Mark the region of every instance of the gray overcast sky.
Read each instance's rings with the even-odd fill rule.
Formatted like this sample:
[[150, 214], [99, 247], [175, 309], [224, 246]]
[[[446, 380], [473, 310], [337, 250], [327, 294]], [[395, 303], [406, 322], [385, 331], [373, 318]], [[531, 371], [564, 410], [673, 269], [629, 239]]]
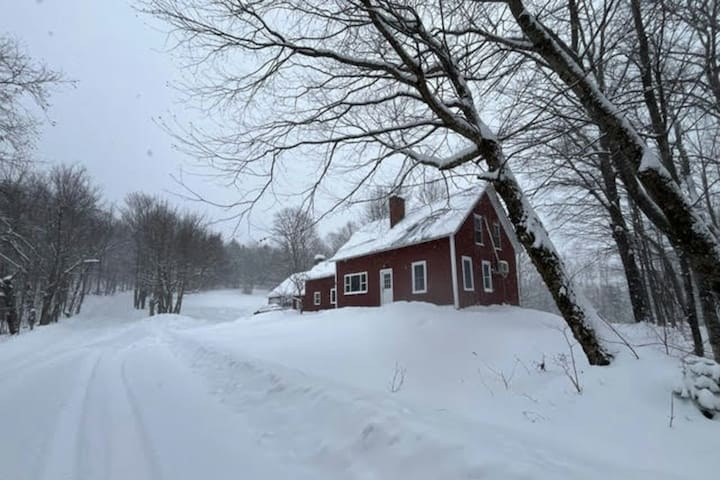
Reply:
[[[178, 192], [182, 190], [170, 176], [179, 174], [181, 166], [192, 168], [192, 161], [173, 149], [171, 138], [154, 121], [175, 114], [187, 118], [189, 114], [178, 101], [180, 95], [169, 85], [180, 77], [179, 62], [168, 53], [164, 32], [150, 26], [152, 20], [134, 11], [128, 0], [0, 0], [0, 34], [8, 33], [21, 41], [29, 55], [64, 73], [67, 79], [77, 80], [77, 87], [63, 87], [55, 91], [51, 99], [52, 105], [38, 143], [37, 159], [49, 163], [80, 163], [86, 166], [95, 180], [102, 188], [106, 199], [119, 205], [128, 192], [139, 190], [152, 193]], [[192, 188], [220, 202], [231, 202], [235, 196], [232, 190], [211, 184], [209, 180], [184, 174], [183, 178]], [[242, 225], [237, 234], [240, 240], [263, 238], [267, 233], [267, 219], [272, 217], [266, 214], [253, 216], [253, 226]], [[184, 202], [174, 197], [175, 202], [206, 213], [213, 218], [221, 218], [228, 213], [201, 204]], [[215, 227], [228, 234], [235, 224], [227, 223]], [[340, 221], [325, 221], [325, 228], [334, 228]]]

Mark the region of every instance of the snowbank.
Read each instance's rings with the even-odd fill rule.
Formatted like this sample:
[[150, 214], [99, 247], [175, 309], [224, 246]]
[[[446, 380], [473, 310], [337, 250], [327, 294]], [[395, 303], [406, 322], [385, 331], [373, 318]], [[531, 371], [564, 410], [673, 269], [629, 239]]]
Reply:
[[[323, 385], [332, 390], [350, 389], [356, 396], [381, 403], [390, 399], [434, 422], [465, 423], [474, 427], [471, 443], [493, 442], [493, 429], [536, 442], [553, 451], [597, 459], [600, 465], [628, 468], [625, 474], [613, 478], [653, 478], [667, 474], [669, 479], [708, 474], [720, 466], [720, 458], [712, 445], [720, 432], [717, 423], [707, 421], [691, 405], [675, 404], [673, 429], [669, 428], [670, 396], [676, 380], [678, 360], [665, 355], [656, 347], [639, 347], [640, 361], [620, 350], [613, 366], [590, 369], [578, 346], [574, 351], [583, 393], [579, 396], [561, 365], [562, 357], [570, 358], [561, 319], [555, 315], [514, 307], [484, 307], [465, 312], [429, 304], [400, 302], [381, 308], [346, 308], [315, 313], [277, 312], [183, 333], [190, 342], [202, 346], [203, 352], [218, 352], [273, 374], [283, 386], [289, 376], [296, 390], [294, 396], [282, 399], [298, 405], [319, 392], [310, 386]], [[628, 326], [622, 331], [635, 345], [655, 342], [657, 334], [642, 326]], [[513, 454], [505, 451], [502, 461], [513, 462]], [[469, 447], [469, 456], [482, 453]], [[305, 412], [309, 415], [322, 415], [322, 412]]]
[[[230, 291], [188, 295], [185, 314], [150, 317], [132, 309], [130, 295], [90, 300], [79, 317], [0, 342], [0, 479], [114, 478], [191, 480], [196, 478], [231, 479], [434, 479], [655, 479], [714, 478], [720, 466], [717, 444], [720, 422], [708, 421], [691, 402], [674, 402], [673, 427], [669, 428], [672, 393], [680, 361], [664, 355], [658, 346], [639, 347], [640, 361], [621, 350], [611, 367], [589, 368], [576, 347], [576, 367], [583, 394], [577, 393], [560, 360], [570, 358], [561, 320], [554, 315], [513, 307], [485, 307], [466, 311], [420, 303], [398, 303], [379, 308], [348, 308], [301, 314], [290, 310], [251, 315], [266, 299]], [[658, 332], [644, 326], [623, 326], [623, 333], [636, 345], [657, 345]], [[697, 376], [718, 379], [716, 369], [693, 368]]]

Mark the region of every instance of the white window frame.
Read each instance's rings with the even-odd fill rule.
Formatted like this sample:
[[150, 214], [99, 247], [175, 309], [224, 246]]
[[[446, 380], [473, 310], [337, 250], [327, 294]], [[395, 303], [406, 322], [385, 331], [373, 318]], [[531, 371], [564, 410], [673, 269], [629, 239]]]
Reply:
[[[344, 275], [344, 295], [355, 295], [366, 294], [368, 291], [368, 278], [367, 271], [362, 272], [350, 273]], [[361, 289], [357, 291], [352, 291], [348, 289], [352, 284], [352, 277], [360, 276], [360, 285]], [[364, 282], [364, 290], [362, 287]]]
[[[473, 240], [476, 245], [484, 246], [484, 227], [483, 229], [484, 222], [484, 218], [481, 214], [473, 213]], [[480, 224], [480, 233], [481, 241], [477, 243], [477, 228], [476, 226], [479, 218]]]
[[[493, 288], [492, 269], [492, 265], [490, 261], [483, 260], [482, 263], [483, 288], [484, 291], [489, 293], [494, 291]], [[487, 269], [487, 276], [486, 273], [486, 267]]]
[[316, 307], [317, 306], [321, 305], [321, 292], [319, 291], [314, 291], [313, 298], [313, 303]]
[[[500, 222], [494, 222], [493, 225], [493, 229], [492, 236], [495, 250], [501, 251], [502, 249], [502, 234], [501, 227], [499, 223]], [[495, 232], [497, 232], [497, 243], [495, 240]]]
[[330, 302], [332, 305], [336, 305], [337, 303], [337, 292], [335, 287], [334, 287], [330, 289]]
[[[421, 261], [411, 262], [411, 269], [412, 291], [413, 294], [422, 294], [427, 293], [428, 278], [427, 277], [427, 261], [423, 260]], [[421, 265], [422, 265], [423, 269], [423, 289], [419, 290], [416, 289], [416, 280], [415, 267]]]
[[[474, 272], [473, 267], [472, 258], [467, 256], [462, 256], [461, 258], [462, 264], [462, 268], [463, 288], [464, 291], [475, 291], [474, 284]], [[470, 284], [469, 287], [466, 283], [466, 268], [470, 269], [469, 270], [470, 276]]]

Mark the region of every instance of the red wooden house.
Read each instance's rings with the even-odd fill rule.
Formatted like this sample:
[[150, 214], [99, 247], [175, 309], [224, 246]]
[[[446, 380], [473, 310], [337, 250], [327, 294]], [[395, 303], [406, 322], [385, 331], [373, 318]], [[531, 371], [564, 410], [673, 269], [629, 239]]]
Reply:
[[348, 306], [376, 306], [395, 301], [422, 301], [461, 308], [474, 305], [507, 304], [518, 305], [519, 293], [516, 254], [518, 249], [513, 229], [491, 185], [480, 191], [474, 189], [455, 194], [448, 199], [416, 209], [406, 215], [404, 199], [396, 196], [389, 198], [390, 218], [370, 223], [355, 233], [330, 261], [323, 262], [308, 272], [303, 300], [303, 310], [309, 311]]

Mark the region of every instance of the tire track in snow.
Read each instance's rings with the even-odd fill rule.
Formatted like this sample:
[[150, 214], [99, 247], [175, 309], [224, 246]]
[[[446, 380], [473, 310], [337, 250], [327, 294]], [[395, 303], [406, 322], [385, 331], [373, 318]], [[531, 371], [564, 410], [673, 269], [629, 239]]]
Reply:
[[80, 429], [88, 386], [97, 369], [101, 356], [100, 352], [92, 352], [90, 366], [83, 366], [87, 371], [76, 380], [74, 387], [69, 395], [51, 434], [52, 439], [41, 457], [44, 461], [40, 465], [41, 472], [39, 476], [40, 480], [77, 479], [78, 470], [76, 450], [80, 444]]
[[[62, 385], [62, 389], [52, 388], [47, 391], [48, 397], [39, 399], [35, 408], [40, 408], [50, 428], [42, 433], [42, 442], [34, 453], [36, 461], [29, 465], [24, 460], [19, 468], [20, 476], [15, 475], [7, 480], [30, 478], [38, 480], [107, 480], [114, 479], [153, 480], [162, 478], [158, 467], [148, 455], [150, 446], [137, 412], [139, 405], [133, 404], [124, 374], [125, 350], [147, 336], [144, 330], [121, 330], [103, 336], [96, 341], [84, 342], [74, 351], [57, 351], [43, 354], [46, 359], [25, 371], [24, 382], [12, 383], [13, 378], [6, 378], [9, 384], [16, 385], [14, 396], [38, 385]], [[18, 424], [24, 429], [37, 429], [32, 412]], [[5, 480], [3, 465], [0, 465], [0, 479]], [[133, 470], [125, 476], [126, 470]], [[114, 470], [119, 462], [120, 468]]]
[[[126, 349], [125, 348], [120, 364], [120, 375], [123, 388], [123, 393], [127, 401], [131, 415], [131, 419], [133, 423], [133, 427], [139, 438], [141, 447], [140, 449], [144, 458], [144, 462], [146, 473], [149, 473], [148, 479], [157, 480], [162, 480], [164, 477], [160, 466], [157, 460], [157, 454], [146, 428], [139, 405], [138, 399], [131, 387], [127, 375], [126, 367], [127, 363]], [[133, 480], [139, 480], [136, 476]]]
[[[6, 359], [0, 358], [4, 370], [9, 370], [7, 374], [0, 376], [0, 385], [19, 376], [25, 375], [30, 371], [45, 368], [51, 363], [69, 356], [75, 355], [84, 350], [91, 350], [95, 348], [115, 344], [119, 338], [133, 333], [133, 326], [129, 327], [124, 327], [120, 329], [104, 335], [99, 338], [82, 342], [78, 345], [77, 338], [77, 333], [69, 332], [71, 339], [66, 339], [61, 343], [43, 351], [28, 355], [16, 354]], [[23, 336], [17, 339], [17, 341], [34, 340]], [[83, 335], [89, 335], [89, 331], [83, 331]], [[21, 360], [17, 364], [15, 360]]]
[[107, 414], [107, 407], [101, 402], [97, 402], [95, 390], [102, 387], [98, 373], [102, 364], [107, 358], [107, 353], [101, 353], [89, 378], [82, 404], [82, 414], [75, 446], [75, 470], [78, 480], [83, 479], [101, 478], [93, 475], [93, 460], [97, 461], [99, 456], [102, 460], [101, 463], [105, 466], [102, 478], [108, 479], [107, 461], [110, 453], [109, 440], [106, 432], [99, 444], [94, 441], [91, 434], [93, 419], [92, 413], [96, 408], [101, 407], [100, 413], [96, 418], [103, 418], [103, 413]]
[[92, 368], [93, 357], [86, 352], [75, 352], [75, 355], [67, 355], [57, 360], [51, 367], [26, 371], [21, 382], [7, 381], [0, 389], [0, 479], [8, 480], [41, 478], [47, 461], [55, 447], [54, 442], [58, 434], [59, 425], [68, 410], [72, 408], [75, 400], [80, 401], [82, 393], [81, 386]]

